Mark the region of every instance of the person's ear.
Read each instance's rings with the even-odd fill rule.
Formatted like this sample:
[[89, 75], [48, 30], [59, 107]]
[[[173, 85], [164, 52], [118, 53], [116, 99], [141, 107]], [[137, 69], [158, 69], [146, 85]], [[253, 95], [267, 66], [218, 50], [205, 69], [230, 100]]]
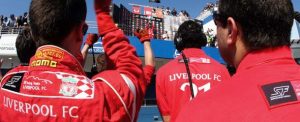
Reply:
[[227, 44], [230, 45], [235, 44], [237, 40], [238, 33], [238, 29], [236, 21], [235, 22], [234, 18], [230, 17], [227, 19], [227, 30], [228, 28], [227, 32], [228, 31], [227, 35], [228, 33], [227, 37], [228, 36], [227, 40]]

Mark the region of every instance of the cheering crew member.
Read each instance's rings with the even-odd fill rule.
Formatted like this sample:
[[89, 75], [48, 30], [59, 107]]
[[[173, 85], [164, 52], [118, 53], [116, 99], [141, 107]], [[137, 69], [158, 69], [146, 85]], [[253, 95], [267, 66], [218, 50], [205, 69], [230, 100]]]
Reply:
[[100, 37], [103, 36], [103, 45], [110, 63], [114, 66], [112, 70], [104, 71], [94, 76], [92, 80], [86, 77], [81, 65], [83, 61], [82, 55], [80, 51], [83, 35], [82, 31], [85, 23], [86, 11], [86, 4], [85, 0], [32, 0], [29, 12], [30, 24], [32, 31], [33, 37], [38, 43], [38, 48], [34, 56], [31, 58], [28, 71], [11, 74], [5, 77], [1, 83], [0, 98], [0, 122], [21, 121], [112, 121], [136, 121], [137, 117], [137, 112], [140, 107], [143, 95], [142, 92], [145, 83], [142, 68], [142, 63], [136, 55], [134, 47], [130, 45], [128, 40], [121, 30], [117, 28], [109, 15], [109, 6], [112, 0], [95, 0], [95, 8]]
[[181, 112], [177, 121], [187, 121], [192, 122], [207, 121], [211, 122], [214, 121], [218, 122], [223, 121], [239, 122], [244, 121], [256, 121], [299, 122], [300, 118], [298, 114], [300, 111], [299, 96], [300, 74], [300, 68], [293, 59], [290, 47], [290, 40], [291, 30], [294, 18], [293, 13], [293, 6], [291, 0], [219, 0], [219, 11], [215, 12], [214, 17], [217, 27], [217, 37], [220, 50], [223, 58], [230, 64], [234, 65], [237, 69], [236, 74], [227, 82], [217, 89], [214, 89], [204, 96], [200, 96], [187, 105]]
[[177, 50], [183, 52], [180, 56], [166, 64], [158, 70], [156, 80], [156, 90], [157, 102], [159, 110], [162, 116], [164, 121], [174, 121], [176, 118], [178, 113], [181, 109], [183, 105], [191, 100], [199, 94], [203, 94], [217, 85], [223, 82], [224, 79], [228, 79], [230, 76], [226, 68], [210, 57], [205, 54], [201, 47], [207, 44], [206, 37], [202, 30], [202, 26], [197, 23], [190, 20], [183, 23], [179, 28], [174, 40], [175, 44]]

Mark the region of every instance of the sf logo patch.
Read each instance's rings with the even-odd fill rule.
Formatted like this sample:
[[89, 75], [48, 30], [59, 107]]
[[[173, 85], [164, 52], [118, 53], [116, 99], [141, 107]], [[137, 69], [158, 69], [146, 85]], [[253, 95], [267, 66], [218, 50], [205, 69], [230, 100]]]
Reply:
[[268, 103], [270, 108], [280, 105], [282, 105], [293, 102], [297, 102], [298, 100], [296, 95], [297, 95], [293, 87], [293, 84], [290, 82], [292, 81], [285, 81], [281, 82], [277, 82], [268, 84], [261, 86], [261, 88], [264, 94], [263, 95]]
[[9, 90], [17, 92], [21, 91], [20, 90], [20, 88], [24, 74], [25, 73], [15, 73], [17, 74], [13, 74], [11, 78], [9, 79], [8, 80], [3, 86], [3, 88]]
[[291, 95], [288, 95], [287, 92], [289, 91], [290, 87], [291, 86], [285, 85], [287, 86], [274, 87], [273, 90], [275, 92], [273, 95], [272, 93], [270, 99], [273, 100], [275, 100], [285, 98], [291, 97]]

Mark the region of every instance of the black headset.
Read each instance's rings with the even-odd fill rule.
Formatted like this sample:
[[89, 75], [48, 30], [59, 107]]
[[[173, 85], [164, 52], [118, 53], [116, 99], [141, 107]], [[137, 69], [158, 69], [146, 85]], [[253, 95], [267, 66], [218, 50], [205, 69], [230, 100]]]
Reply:
[[181, 51], [181, 54], [183, 58], [184, 63], [186, 68], [186, 70], [188, 77], [190, 88], [190, 90], [192, 98], [194, 98], [195, 97], [193, 89], [193, 83], [191, 77], [191, 75], [188, 63], [189, 63], [189, 61], [183, 52], [184, 46], [183, 40], [182, 39], [181, 34], [177, 33], [175, 35], [174, 41], [176, 48], [180, 53]]
[[177, 33], [175, 35], [174, 42], [176, 49], [180, 52], [184, 49], [184, 45], [182, 39], [181, 34]]

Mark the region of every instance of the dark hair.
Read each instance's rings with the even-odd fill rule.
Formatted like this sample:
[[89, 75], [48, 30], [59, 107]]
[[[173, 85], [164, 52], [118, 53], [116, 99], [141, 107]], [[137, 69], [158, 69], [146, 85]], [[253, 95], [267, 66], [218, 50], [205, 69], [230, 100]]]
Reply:
[[219, 19], [223, 27], [227, 26], [226, 19], [231, 16], [241, 27], [244, 36], [245, 44], [250, 51], [262, 49], [264, 48], [275, 47], [286, 45], [290, 45], [290, 41], [291, 29], [293, 22], [294, 16], [293, 11], [294, 13], [292, 2], [289, 0], [219, 0], [219, 12], [220, 18], [224, 19]]
[[300, 12], [295, 11], [294, 14], [295, 18], [299, 23], [300, 21]]
[[181, 51], [186, 48], [201, 48], [201, 47], [206, 45], [207, 43], [207, 39], [204, 33], [203, 32], [202, 26], [196, 22], [192, 21], [193, 20], [190, 20], [186, 21], [180, 25], [178, 30], [176, 34], [175, 35], [174, 42], [175, 46], [178, 51]]
[[35, 54], [36, 50], [37, 49], [36, 44], [33, 39], [31, 35], [30, 28], [26, 27], [19, 33], [19, 34], [16, 40], [15, 47], [16, 45], [17, 54], [19, 59], [22, 65], [23, 64], [28, 64], [30, 60], [31, 57]]
[[74, 26], [78, 25], [84, 21], [85, 21], [87, 9], [86, 8], [86, 4], [85, 0], [32, 0], [29, 11], [29, 21], [32, 32], [33, 38], [38, 41], [39, 46], [47, 44], [60, 45], [61, 41], [69, 34], [74, 27]]

